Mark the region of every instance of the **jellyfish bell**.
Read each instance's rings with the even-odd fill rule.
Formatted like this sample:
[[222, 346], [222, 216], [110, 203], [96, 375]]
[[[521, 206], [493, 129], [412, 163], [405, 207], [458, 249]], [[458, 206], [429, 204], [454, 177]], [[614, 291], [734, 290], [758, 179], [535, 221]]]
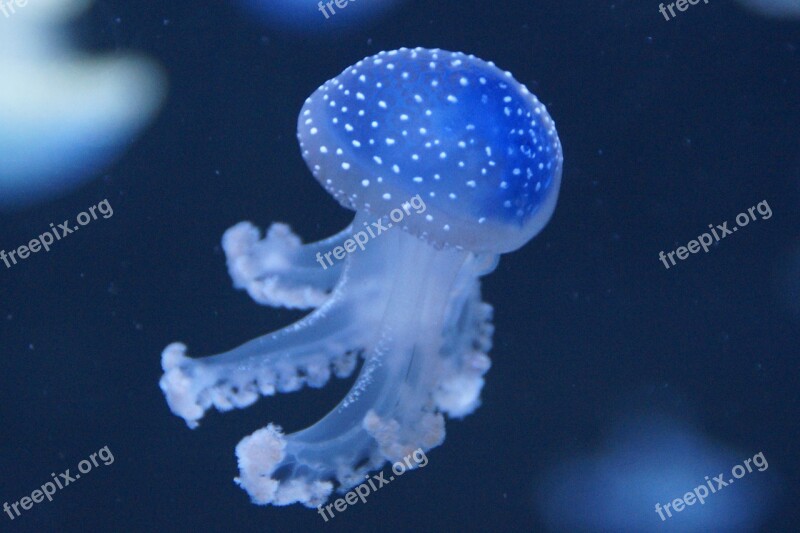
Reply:
[[[347, 396], [326, 416], [306, 429], [287, 434], [273, 423], [242, 439], [236, 449], [240, 473], [236, 480], [256, 504], [319, 506], [336, 489], [344, 493], [388, 461], [398, 461], [418, 450], [427, 451], [445, 441], [445, 417], [462, 418], [478, 408], [484, 377], [491, 365], [492, 307], [480, 298], [480, 277], [494, 271], [499, 254], [518, 248], [542, 229], [553, 212], [561, 179], [562, 151], [554, 126], [543, 106], [517, 81], [491, 64], [461, 53], [419, 49], [385, 52], [357, 63], [309, 97], [299, 116], [298, 135], [303, 155], [314, 176], [343, 205], [357, 212], [351, 225], [326, 240], [305, 244], [284, 224], [274, 224], [263, 239], [258, 228], [245, 221], [227, 230], [222, 240], [234, 286], [246, 290], [254, 300], [265, 305], [315, 309], [301, 321], [213, 357], [189, 358], [185, 344], [175, 342], [163, 350], [161, 387], [172, 411], [194, 428], [212, 405], [222, 411], [249, 406], [261, 396], [324, 385], [332, 376], [348, 377], [362, 360], [359, 376]], [[324, 269], [317, 262], [373, 226], [384, 223], [387, 211], [398, 226], [370, 234], [365, 246]], [[413, 208], [394, 218], [390, 214], [405, 204]]]
[[382, 215], [401, 199], [419, 193], [430, 208], [426, 216], [405, 218], [403, 229], [439, 246], [448, 244], [478, 252], [506, 253], [522, 246], [544, 227], [555, 209], [561, 179], [563, 156], [554, 123], [540, 101], [508, 73], [473, 56], [439, 50], [401, 49], [362, 60], [321, 86], [305, 103], [298, 120], [298, 136], [303, 156], [316, 179], [345, 207]]

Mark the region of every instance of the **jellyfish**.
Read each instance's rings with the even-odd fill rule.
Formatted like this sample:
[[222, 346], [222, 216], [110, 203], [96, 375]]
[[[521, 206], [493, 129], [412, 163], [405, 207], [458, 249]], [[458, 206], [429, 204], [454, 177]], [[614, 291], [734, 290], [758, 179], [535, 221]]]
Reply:
[[800, 3], [796, 0], [739, 0], [739, 3], [752, 11], [765, 17], [783, 19], [800, 19]]
[[[163, 351], [161, 387], [171, 410], [193, 428], [211, 405], [222, 411], [249, 406], [261, 396], [324, 385], [334, 375], [343, 379], [361, 367], [349, 393], [330, 413], [308, 428], [287, 435], [274, 422], [242, 439], [236, 448], [240, 475], [235, 480], [257, 504], [321, 506], [336, 488], [342, 493], [363, 481], [366, 473], [419, 449], [427, 451], [443, 443], [446, 416], [459, 419], [476, 410], [490, 361], [493, 307], [481, 300], [480, 278], [497, 268], [499, 254], [515, 251], [541, 231], [555, 210], [564, 159], [554, 123], [540, 101], [508, 73], [474, 56], [440, 50], [402, 48], [365, 58], [321, 86], [306, 100], [298, 118], [298, 136], [303, 158], [314, 176], [341, 205], [356, 212], [351, 225], [326, 240], [304, 245], [285, 223], [272, 225], [264, 238], [252, 223], [239, 223], [224, 233], [223, 246], [233, 283], [264, 305], [314, 309], [297, 323], [243, 344], [232, 351], [205, 358], [189, 358], [184, 343], [173, 343]], [[318, 261], [339, 248], [349, 250], [338, 262]]]
[[[559, 460], [554, 460], [541, 472], [535, 496], [535, 504], [549, 531], [607, 532], [612, 531], [660, 532], [756, 531], [767, 521], [775, 507], [777, 491], [781, 483], [774, 472], [769, 470], [769, 455], [757, 450], [738, 450], [726, 443], [716, 441], [679, 418], [666, 413], [650, 411], [644, 416], [628, 413], [618, 414], [614, 425], [597, 448]], [[731, 476], [736, 476], [735, 487], [720, 486], [716, 479], [717, 473], [732, 485]], [[676, 498], [686, 500], [670, 509]]]
[[343, 30], [360, 27], [384, 16], [403, 0], [370, 0], [366, 2], [353, 0], [341, 0], [337, 1], [325, 0], [236, 0], [237, 3], [254, 15], [258, 21], [284, 32], [305, 34], [312, 33], [325, 33], [336, 35]]
[[0, 1], [5, 6], [9, 20], [1, 16], [3, 28], [0, 32], [0, 49], [9, 52], [0, 55], [0, 146], [0, 211], [15, 211], [68, 192], [90, 179], [127, 149], [131, 143], [156, 115], [166, 95], [166, 76], [162, 68], [151, 59], [136, 54], [120, 53], [84, 55], [63, 34], [62, 26], [91, 6], [91, 0], [39, 0], [22, 4]]

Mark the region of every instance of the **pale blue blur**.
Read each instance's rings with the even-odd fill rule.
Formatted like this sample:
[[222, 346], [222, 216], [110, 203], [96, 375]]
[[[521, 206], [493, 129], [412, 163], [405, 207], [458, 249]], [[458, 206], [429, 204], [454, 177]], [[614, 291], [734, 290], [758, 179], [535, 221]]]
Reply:
[[[630, 419], [621, 425], [592, 453], [567, 459], [550, 469], [541, 479], [537, 496], [537, 508], [553, 531], [674, 531], [683, 532], [755, 530], [767, 517], [768, 509], [774, 502], [774, 495], [767, 487], [776, 485], [779, 477], [775, 467], [769, 465], [770, 452], [758, 449], [735, 450], [671, 419], [656, 416], [653, 420]], [[767, 461], [761, 472], [751, 461], [752, 470], [733, 483], [719, 489], [712, 478], [722, 473], [726, 482], [732, 478], [731, 469], [762, 451]], [[672, 517], [662, 509], [665, 505], [708, 483], [706, 475], [717, 491], [707, 495], [702, 505], [697, 499], [677, 512], [670, 507]], [[663, 520], [655, 508], [657, 503], [661, 505]]]
[[796, 0], [739, 0], [739, 2], [753, 11], [764, 16], [776, 18], [795, 19], [800, 19], [800, 1]]
[[14, 52], [0, 55], [0, 155], [0, 210], [20, 209], [67, 192], [93, 177], [125, 150], [157, 113], [165, 95], [166, 77], [159, 67], [148, 59], [128, 54], [85, 56], [76, 51], [62, 36], [60, 27], [88, 7], [86, 0], [42, 0], [17, 8], [13, 14], [1, 20], [0, 48]]

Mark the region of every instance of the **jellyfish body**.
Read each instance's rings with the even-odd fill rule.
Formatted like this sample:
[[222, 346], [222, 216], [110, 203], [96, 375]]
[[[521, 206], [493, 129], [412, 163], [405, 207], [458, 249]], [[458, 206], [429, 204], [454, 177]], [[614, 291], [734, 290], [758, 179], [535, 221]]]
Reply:
[[[444, 442], [444, 414], [460, 419], [479, 405], [493, 329], [491, 306], [481, 301], [479, 278], [495, 269], [499, 254], [519, 248], [543, 228], [554, 210], [560, 183], [563, 157], [555, 127], [543, 105], [509, 74], [471, 55], [419, 48], [384, 52], [356, 63], [308, 97], [298, 119], [298, 137], [304, 158], [315, 177], [342, 205], [357, 211], [352, 225], [328, 240], [303, 245], [285, 224], [273, 224], [264, 240], [250, 223], [241, 223], [227, 231], [222, 242], [235, 286], [246, 289], [259, 304], [316, 309], [299, 322], [217, 356], [191, 360], [183, 344], [173, 343], [163, 352], [161, 386], [172, 410], [193, 428], [209, 406], [223, 411], [252, 404], [259, 396], [324, 385], [331, 375], [349, 376], [362, 361], [359, 377], [348, 394], [334, 410], [309, 428], [287, 435], [273, 423], [243, 439], [236, 448], [240, 471], [237, 481], [257, 504], [285, 505], [298, 502], [314, 508], [325, 501], [336, 486], [342, 492], [361, 482], [366, 473], [421, 448], [426, 451]], [[366, 244], [332, 266], [322, 267], [318, 257], [346, 243], [352, 235], [377, 227]], [[402, 220], [385, 216], [392, 208], [407, 207], [409, 197], [420, 199]]]
[[393, 8], [401, 0], [372, 0], [365, 2], [350, 0], [315, 2], [300, 0], [236, 0], [236, 3], [245, 8], [259, 20], [277, 30], [294, 33], [336, 32], [350, 28], [359, 28], [368, 23], [383, 16]]
[[154, 117], [162, 104], [166, 91], [166, 77], [160, 66], [147, 58], [136, 55], [117, 53], [101, 56], [80, 54], [63, 34], [62, 25], [88, 7], [90, 0], [43, 0], [17, 7], [9, 21], [3, 20], [3, 28], [0, 32], [0, 49], [15, 51], [0, 55], [0, 146], [0, 211], [20, 209], [67, 192], [94, 176], [128, 148], [137, 135]]

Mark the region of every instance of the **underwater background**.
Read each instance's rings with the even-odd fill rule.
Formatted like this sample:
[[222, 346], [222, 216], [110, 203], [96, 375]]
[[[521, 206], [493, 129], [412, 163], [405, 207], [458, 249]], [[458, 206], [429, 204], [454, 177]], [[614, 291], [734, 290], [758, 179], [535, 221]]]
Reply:
[[[778, 16], [733, 1], [698, 2], [668, 21], [653, 1], [355, 1], [326, 19], [313, 2], [183, 1], [97, 1], [64, 25], [73, 46], [87, 56], [134, 53], [159, 66], [149, 78], [163, 96], [120, 98], [122, 108], [152, 119], [92, 165], [81, 166], [93, 151], [74, 155], [73, 184], [17, 202], [11, 184], [0, 189], [0, 249], [10, 251], [106, 199], [114, 215], [98, 219], [15, 265], [0, 264], [0, 505], [18, 501], [105, 446], [114, 457], [18, 516], [0, 513], [0, 531], [793, 531], [800, 530], [800, 103], [800, 18], [788, 8]], [[302, 159], [296, 138], [297, 114], [315, 88], [361, 59], [384, 50], [418, 46], [470, 53], [509, 71], [547, 106], [563, 146], [564, 169], [558, 204], [549, 225], [526, 246], [501, 258], [497, 269], [482, 280], [483, 299], [494, 307], [492, 362], [477, 411], [461, 420], [448, 420], [446, 441], [426, 453], [429, 462], [327, 520], [301, 505], [257, 507], [232, 480], [238, 473], [233, 449], [240, 438], [273, 421], [293, 432], [324, 416], [346, 393], [355, 379], [333, 380], [326, 387], [261, 399], [248, 409], [208, 414], [195, 431], [171, 413], [159, 388], [161, 350], [173, 340], [188, 342], [195, 355], [217, 353], [296, 321], [304, 312], [258, 306], [231, 284], [220, 243], [224, 230], [245, 219], [260, 227], [283, 221], [308, 242], [328, 237], [353, 219], [314, 179]], [[761, 452], [764, 465], [663, 521], [654, 508], [672, 501]], [[15, 182], [4, 162], [39, 138], [13, 121], [25, 119], [0, 105], [0, 181]], [[753, 207], [748, 225], [668, 268], [658, 253], [672, 251]], [[0, 18], [0, 78], [13, 79], [27, 51], [9, 36], [35, 0]], [[70, 137], [66, 136], [30, 158], [47, 162]], [[53, 83], [49, 89], [63, 98], [70, 87]], [[87, 115], [107, 100], [87, 100]]]

